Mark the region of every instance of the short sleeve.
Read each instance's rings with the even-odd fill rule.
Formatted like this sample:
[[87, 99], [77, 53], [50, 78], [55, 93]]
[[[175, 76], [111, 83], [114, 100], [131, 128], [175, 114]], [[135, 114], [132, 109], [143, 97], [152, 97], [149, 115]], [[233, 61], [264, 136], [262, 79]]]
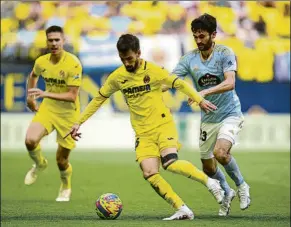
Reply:
[[33, 72], [35, 75], [40, 76], [41, 75], [41, 71], [39, 58], [37, 59], [36, 60], [34, 64], [33, 71]]
[[237, 71], [237, 64], [236, 57], [234, 53], [231, 48], [226, 48], [222, 53], [222, 61], [223, 71], [224, 73], [228, 71]]
[[172, 72], [172, 74], [174, 74], [180, 77], [185, 77], [189, 74], [188, 65], [188, 60], [187, 56], [182, 56], [184, 57], [181, 57], [178, 63]]
[[74, 66], [69, 70], [67, 80], [67, 85], [70, 86], [81, 86], [82, 78], [82, 66], [80, 62], [76, 62]]
[[114, 72], [110, 74], [103, 85], [102, 86], [99, 91], [100, 95], [104, 97], [104, 98], [108, 98], [114, 93], [119, 90], [119, 88], [116, 80], [116, 76], [115, 72]]

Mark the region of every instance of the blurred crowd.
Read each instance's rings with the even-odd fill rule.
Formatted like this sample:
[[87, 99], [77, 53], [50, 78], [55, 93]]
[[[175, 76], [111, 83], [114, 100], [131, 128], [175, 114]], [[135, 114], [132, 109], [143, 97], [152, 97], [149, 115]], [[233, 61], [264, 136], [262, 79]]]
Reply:
[[[80, 1], [76, 2], [62, 1], [27, 1], [23, 2], [11, 1], [1, 1], [1, 51], [3, 59], [27, 58], [33, 60], [46, 48], [45, 29], [52, 25], [58, 25], [64, 28], [67, 41], [66, 48], [76, 54], [80, 51], [79, 40], [81, 36], [96, 36], [105, 37], [109, 35], [118, 35], [127, 32], [139, 35], [172, 34], [182, 34], [190, 37], [189, 49], [195, 47], [190, 28], [190, 24], [193, 19], [203, 13], [208, 13], [216, 17], [218, 22], [218, 31], [217, 42], [225, 44], [233, 48], [238, 55], [239, 63], [247, 67], [241, 67], [240, 76], [246, 80], [253, 80], [255, 75], [257, 81], [269, 81], [273, 79], [273, 67], [276, 55], [282, 55], [289, 52], [290, 60], [290, 1], [258, 1], [218, 1], [214, 2], [200, 1], [109, 1]], [[258, 70], [258, 65], [262, 67]]]

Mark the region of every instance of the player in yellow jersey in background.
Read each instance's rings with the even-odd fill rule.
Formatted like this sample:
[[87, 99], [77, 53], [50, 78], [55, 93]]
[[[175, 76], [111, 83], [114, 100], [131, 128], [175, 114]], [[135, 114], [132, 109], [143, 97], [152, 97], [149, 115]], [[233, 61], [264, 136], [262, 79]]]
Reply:
[[80, 126], [84, 122], [97, 111], [100, 106], [116, 91], [121, 90], [125, 98], [130, 110], [131, 123], [136, 135], [136, 158], [142, 170], [144, 178], [148, 181], [158, 194], [177, 210], [174, 215], [163, 220], [171, 220], [194, 219], [194, 214], [192, 212], [159, 173], [160, 163], [162, 163], [163, 168], [174, 173], [180, 174], [204, 184], [215, 197], [219, 204], [223, 198], [223, 192], [218, 181], [210, 178], [188, 161], [182, 160], [178, 160], [177, 150], [179, 149], [178, 135], [172, 115], [163, 100], [162, 89], [162, 85], [165, 84], [179, 90], [195, 100], [204, 111], [216, 110], [216, 106], [204, 99], [188, 84], [174, 75], [170, 76], [166, 70], [155, 64], [146, 61], [140, 58], [141, 54], [138, 37], [129, 34], [125, 34], [120, 37], [117, 44], [117, 48], [123, 65], [110, 74], [105, 83], [99, 90], [99, 95], [93, 99], [82, 114], [80, 118], [69, 133], [76, 141], [80, 135], [78, 131]]
[[[56, 201], [69, 201], [71, 194], [71, 185], [72, 167], [69, 161], [69, 156], [70, 152], [75, 146], [75, 141], [69, 137], [65, 139], [63, 138], [80, 116], [79, 89], [81, 84], [82, 72], [82, 67], [78, 58], [74, 55], [63, 50], [64, 40], [64, 36], [63, 29], [58, 26], [51, 26], [46, 30], [47, 46], [50, 53], [39, 57], [35, 62], [34, 67], [27, 81], [27, 105], [29, 109], [36, 113], [27, 131], [25, 142], [28, 151], [31, 158], [35, 163], [32, 168], [27, 174], [25, 178], [25, 185], [32, 185], [36, 180], [38, 173], [46, 168], [48, 164], [47, 160], [42, 155], [40, 144], [41, 139], [56, 129], [57, 135], [56, 140], [58, 144], [56, 156], [57, 164], [60, 171], [61, 186]], [[40, 76], [44, 79], [46, 86], [46, 91], [36, 88], [38, 80]], [[44, 98], [39, 108], [34, 100], [38, 98]]]

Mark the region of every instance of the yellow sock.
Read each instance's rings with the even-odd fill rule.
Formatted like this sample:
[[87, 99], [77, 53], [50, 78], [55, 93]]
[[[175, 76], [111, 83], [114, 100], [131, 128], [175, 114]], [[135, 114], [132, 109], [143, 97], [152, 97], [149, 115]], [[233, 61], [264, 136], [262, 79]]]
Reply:
[[39, 143], [36, 148], [34, 150], [30, 151], [29, 150], [29, 155], [31, 158], [32, 159], [33, 159], [36, 164], [37, 167], [41, 166], [44, 162], [44, 157], [42, 156], [41, 147]]
[[67, 189], [71, 188], [71, 182], [72, 170], [72, 166], [69, 162], [69, 165], [67, 169], [63, 171], [60, 171], [60, 175], [62, 184], [62, 187], [63, 189]]
[[208, 176], [202, 171], [198, 169], [198, 168], [188, 161], [184, 160], [178, 160], [168, 166], [167, 169], [168, 170], [174, 173], [176, 173], [187, 177], [193, 179], [206, 185], [208, 178]]
[[174, 192], [172, 188], [162, 177], [159, 173], [156, 174], [148, 178], [147, 180], [158, 194], [165, 200], [175, 208], [177, 209], [181, 207], [184, 203], [180, 197]]

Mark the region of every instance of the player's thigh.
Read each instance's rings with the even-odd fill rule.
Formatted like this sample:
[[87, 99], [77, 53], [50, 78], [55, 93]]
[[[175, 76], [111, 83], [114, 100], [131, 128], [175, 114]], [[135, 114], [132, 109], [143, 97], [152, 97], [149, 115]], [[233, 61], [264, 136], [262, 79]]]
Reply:
[[206, 123], [202, 122], [200, 126], [200, 132], [199, 143], [200, 155], [201, 159], [211, 159], [214, 157], [213, 152], [214, 148], [217, 138], [218, 132], [220, 127], [220, 123]]
[[141, 164], [143, 160], [150, 158], [160, 158], [160, 155], [158, 147], [155, 141], [155, 140], [154, 136], [143, 136], [141, 137], [136, 137], [135, 147], [136, 155], [136, 161], [140, 164]]
[[160, 159], [157, 157], [151, 157], [149, 158], [143, 159], [140, 164], [141, 169], [143, 173], [144, 178], [146, 178], [146, 179], [155, 174], [159, 172], [160, 163]]
[[215, 146], [216, 150], [217, 148], [221, 148], [224, 150], [229, 151], [233, 145], [237, 142], [237, 139], [238, 135], [242, 128], [243, 127], [244, 119], [243, 117], [229, 117], [222, 121], [222, 122], [218, 132], [217, 141]]
[[54, 128], [51, 122], [50, 123], [50, 118], [46, 115], [45, 114], [37, 113], [32, 120], [32, 121], [29, 126], [26, 133], [26, 143], [36, 143], [38, 144], [43, 137], [49, 134], [53, 131]]
[[217, 166], [217, 162], [215, 158], [211, 158], [207, 159], [201, 159], [203, 171], [208, 175], [210, 175], [210, 176], [215, 174]]
[[69, 132], [74, 124], [77, 120], [74, 116], [72, 117], [64, 117], [54, 116], [54, 119], [53, 124], [57, 132], [57, 142], [60, 146], [69, 150], [71, 150], [75, 148], [76, 144], [72, 137], [70, 136], [69, 136], [64, 139], [65, 135]]
[[159, 127], [158, 132], [158, 141], [159, 150], [161, 154], [163, 157], [168, 154], [172, 152], [177, 153], [178, 150], [180, 150], [182, 145], [179, 142], [178, 133], [175, 125], [174, 122], [169, 122], [171, 123], [168, 123]]

